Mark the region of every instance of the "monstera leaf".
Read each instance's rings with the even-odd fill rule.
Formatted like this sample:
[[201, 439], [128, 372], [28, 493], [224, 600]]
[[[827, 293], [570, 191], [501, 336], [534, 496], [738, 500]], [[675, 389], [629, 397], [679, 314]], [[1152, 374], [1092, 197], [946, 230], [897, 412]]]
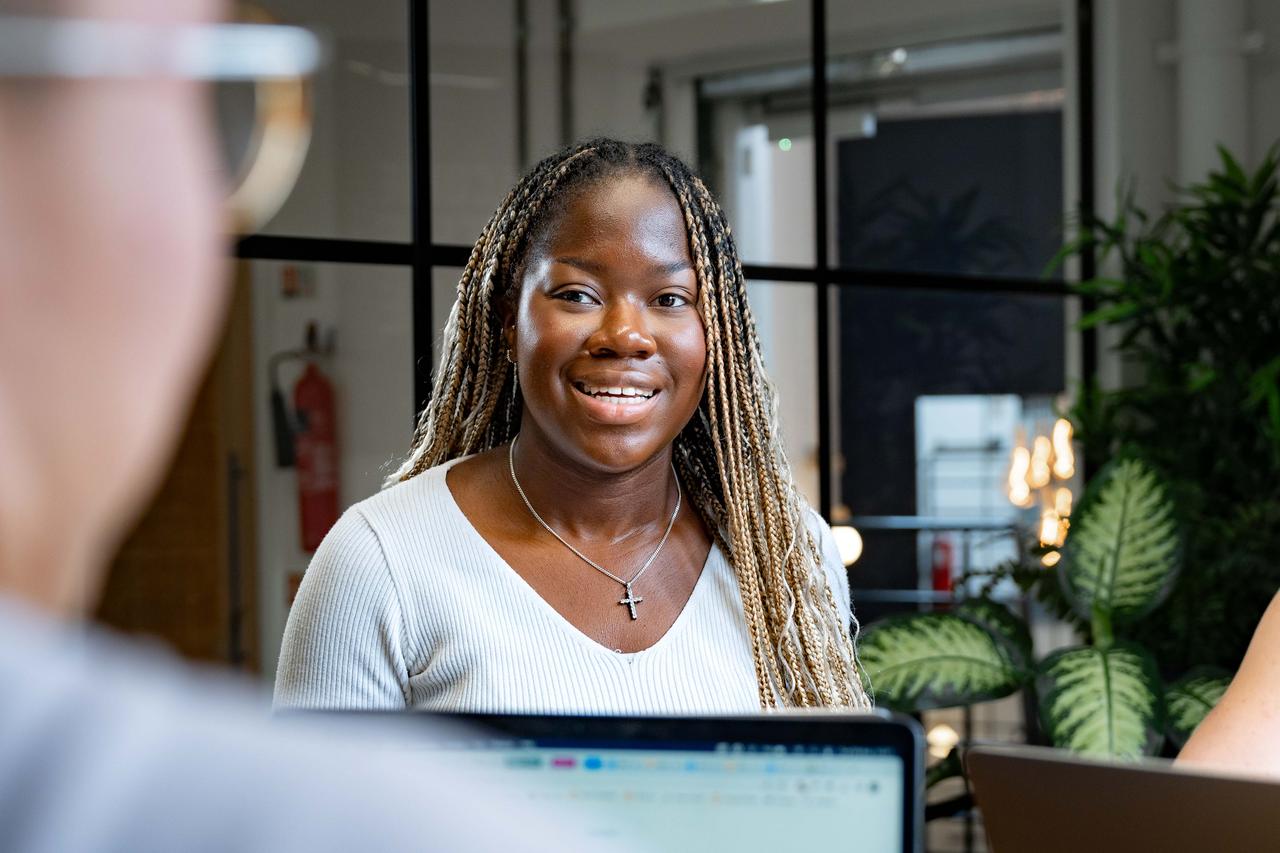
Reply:
[[967, 598], [954, 608], [953, 613], [984, 628], [995, 638], [1004, 644], [1016, 666], [1020, 669], [1029, 669], [1034, 665], [1031, 635], [1025, 621], [1016, 615], [1004, 605], [986, 596]]
[[1026, 668], [1006, 646], [978, 624], [955, 615], [938, 613], [891, 617], [871, 627], [860, 645], [861, 663], [879, 702], [901, 710], [918, 710], [967, 704], [1005, 696], [1017, 690], [1029, 675]]
[[1117, 642], [1105, 650], [1090, 646], [1073, 647], [1055, 652], [1042, 662], [1036, 679], [1044, 729], [1055, 745], [1086, 755], [1128, 759], [1156, 752], [1163, 740], [1160, 684], [1154, 661], [1141, 646]]
[[1174, 518], [1174, 509], [1159, 478], [1137, 459], [1121, 459], [1108, 466], [1095, 478], [1076, 513], [1066, 543], [1060, 570], [1063, 587], [1078, 613], [1085, 619], [1093, 619], [1101, 612], [1109, 622], [1128, 622], [1147, 613], [1163, 599], [1175, 578], [1180, 562], [1180, 533]]
[[1194, 669], [1178, 681], [1168, 687], [1165, 694], [1167, 714], [1167, 733], [1179, 748], [1184, 745], [1194, 730], [1218, 702], [1230, 683], [1231, 674], [1213, 666]]

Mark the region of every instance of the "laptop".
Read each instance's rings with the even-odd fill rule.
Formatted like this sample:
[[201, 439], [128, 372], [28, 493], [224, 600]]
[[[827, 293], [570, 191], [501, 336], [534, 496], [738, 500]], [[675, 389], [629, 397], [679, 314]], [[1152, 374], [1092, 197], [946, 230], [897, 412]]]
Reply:
[[589, 834], [603, 839], [621, 838], [672, 853], [707, 853], [723, 849], [741, 853], [777, 853], [794, 850], [855, 850], [864, 853], [913, 853], [922, 849], [923, 783], [923, 741], [919, 725], [913, 719], [883, 712], [852, 714], [817, 712], [718, 718], [596, 717], [496, 715], [425, 715], [462, 722], [466, 726], [431, 747], [449, 751], [482, 776], [495, 777], [507, 789], [538, 802], [566, 802], [585, 817]]
[[1131, 764], [1104, 763], [1076, 757], [1055, 749], [1031, 747], [975, 747], [967, 751], [964, 763], [993, 853], [1080, 851], [1107, 853], [1156, 850], [1168, 853], [1219, 851], [1280, 851], [1280, 783], [1187, 770], [1168, 761], [1151, 759]]

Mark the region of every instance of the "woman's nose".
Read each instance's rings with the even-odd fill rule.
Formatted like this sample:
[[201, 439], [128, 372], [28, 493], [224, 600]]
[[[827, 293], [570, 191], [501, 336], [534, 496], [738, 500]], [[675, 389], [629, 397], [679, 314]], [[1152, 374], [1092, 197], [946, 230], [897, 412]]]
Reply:
[[656, 348], [656, 342], [647, 326], [644, 309], [622, 299], [609, 303], [601, 316], [601, 323], [587, 343], [590, 354], [603, 357], [646, 358], [652, 355]]

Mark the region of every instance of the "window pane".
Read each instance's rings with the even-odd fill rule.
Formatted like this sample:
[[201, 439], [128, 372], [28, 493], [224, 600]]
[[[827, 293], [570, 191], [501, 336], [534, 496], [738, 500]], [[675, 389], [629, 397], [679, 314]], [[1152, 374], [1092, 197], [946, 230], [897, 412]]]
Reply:
[[[432, 239], [437, 243], [472, 244], [493, 212], [524, 169], [517, 160], [515, 3], [511, 0], [472, 0], [466, 3], [430, 0], [428, 7], [430, 30], [430, 79], [432, 211]], [[552, 57], [540, 29], [537, 52], [539, 69]], [[544, 4], [530, 3], [534, 10]]]
[[828, 52], [831, 250], [837, 264], [851, 268], [955, 275], [1039, 278], [1061, 242], [1064, 213], [1063, 122], [1063, 39], [1060, 4], [1028, 4], [1016, 11], [935, 1], [931, 3], [890, 6], [871, 10], [865, 4], [829, 3]]
[[[263, 233], [295, 236], [406, 241], [411, 235], [411, 189], [407, 5], [402, 2], [355, 4], [324, 0], [262, 0], [260, 6], [282, 21], [316, 29], [326, 40], [330, 56], [315, 78], [312, 92], [314, 121], [309, 150], [296, 186], [278, 214], [262, 229]], [[246, 87], [220, 87], [218, 100], [226, 151], [242, 151], [252, 122], [252, 100]]]
[[816, 261], [815, 231], [814, 144], [807, 109], [785, 117], [749, 118], [728, 104], [717, 104], [714, 108], [720, 167], [718, 177], [720, 201], [728, 214], [739, 252], [744, 263], [812, 266]]
[[817, 290], [814, 284], [806, 282], [752, 282], [748, 283], [749, 297], [763, 351], [766, 369], [777, 393], [778, 417], [784, 447], [798, 488], [813, 508], [819, 506], [818, 388], [816, 363], [817, 351], [813, 344], [816, 325]]
[[720, 200], [731, 220], [742, 259], [748, 263], [812, 263], [814, 254], [811, 112], [795, 95], [807, 85], [809, 58], [809, 4], [798, 0], [753, 4], [732, 4], [711, 0], [673, 4], [622, 4], [601, 0], [579, 3], [573, 96], [574, 131], [577, 136], [600, 134], [661, 142], [696, 168]]
[[[525, 27], [516, 27], [516, 4], [510, 0], [464, 3], [430, 2], [433, 200], [433, 238], [438, 242], [470, 244], [521, 173], [571, 140], [597, 135], [661, 142], [700, 171], [727, 210], [745, 263], [811, 263], [814, 255], [811, 118], [807, 104], [794, 98], [807, 87], [809, 6], [799, 0], [741, 5], [702, 0], [678, 4], [622, 4], [601, 0], [576, 2], [571, 20], [560, 21], [560, 3], [528, 1]], [[562, 25], [570, 35], [571, 52], [566, 64], [560, 51]], [[571, 85], [561, 86], [566, 72]]]
[[[314, 392], [314, 378], [304, 378], [309, 370], [316, 371], [333, 390], [337, 456], [337, 507], [339, 511], [379, 491], [383, 479], [409, 448], [413, 423], [413, 349], [411, 281], [409, 269], [396, 267], [255, 261], [248, 264], [252, 293], [256, 483], [255, 489], [262, 665], [265, 674], [272, 675], [292, 593], [313, 552], [304, 545], [304, 532], [313, 539], [332, 520], [321, 513], [301, 521], [299, 465], [281, 466], [277, 452], [271, 390], [281, 390], [293, 429], [307, 425], [312, 408], [304, 396]], [[309, 327], [314, 327], [320, 353], [306, 354]], [[323, 473], [323, 455], [318, 453], [306, 469]], [[326, 477], [316, 477], [308, 488], [322, 491]], [[297, 456], [303, 455], [302, 444], [293, 442]]]
[[[1013, 525], [1035, 526], [1038, 507], [1015, 507], [1005, 487], [1014, 445], [1050, 433], [1075, 366], [1074, 301], [1054, 296], [853, 288], [841, 290], [838, 300], [838, 445], [841, 463], [836, 480], [837, 501], [861, 523], [865, 551], [853, 571], [855, 588], [911, 591], [935, 589], [934, 571], [949, 578], [967, 569], [989, 567], [1014, 555]], [[893, 609], [913, 609], [919, 598], [912, 595], [862, 596], [861, 613], [868, 619]]]

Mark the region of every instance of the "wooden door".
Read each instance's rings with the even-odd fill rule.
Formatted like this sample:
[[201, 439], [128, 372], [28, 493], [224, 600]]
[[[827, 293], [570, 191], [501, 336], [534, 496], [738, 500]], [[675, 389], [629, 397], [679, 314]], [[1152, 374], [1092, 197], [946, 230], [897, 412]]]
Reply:
[[251, 501], [254, 493], [254, 458], [252, 316], [247, 265], [238, 262], [233, 297], [226, 326], [214, 360], [202, 384], [164, 484], [113, 561], [97, 618], [122, 631], [158, 638], [187, 657], [258, 671], [255, 606], [256, 572], [255, 517]]

